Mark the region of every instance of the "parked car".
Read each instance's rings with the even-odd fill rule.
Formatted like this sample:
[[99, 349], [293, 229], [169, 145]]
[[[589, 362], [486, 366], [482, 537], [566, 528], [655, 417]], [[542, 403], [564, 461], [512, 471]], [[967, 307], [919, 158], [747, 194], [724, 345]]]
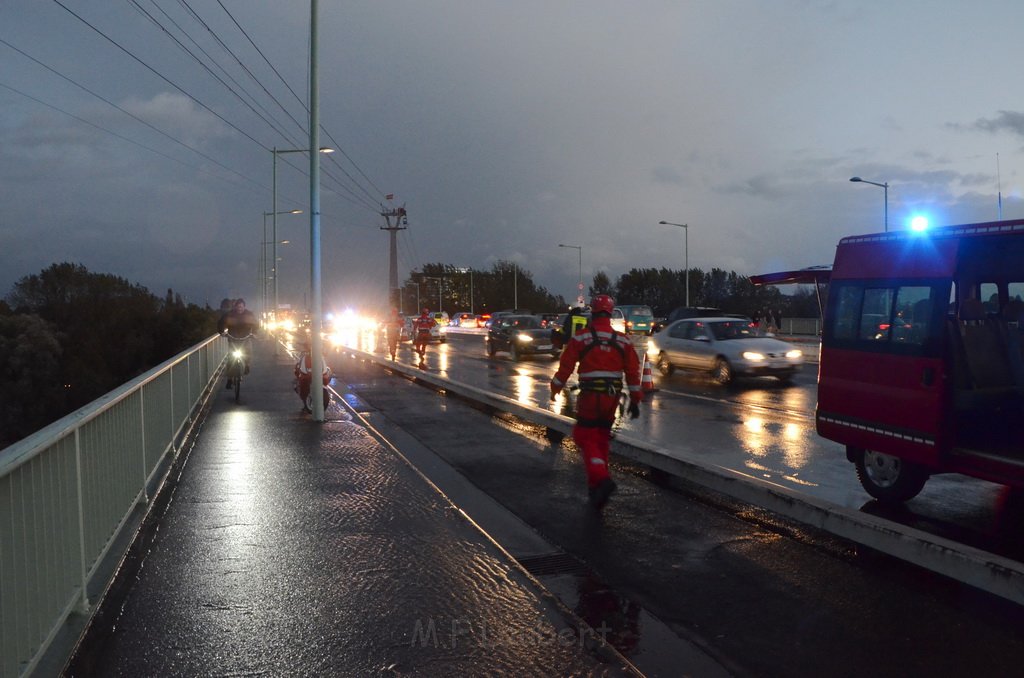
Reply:
[[629, 334], [651, 334], [654, 320], [654, 316], [650, 307], [646, 305], [621, 305], [613, 309], [612, 321], [613, 327], [618, 331]]
[[648, 343], [648, 353], [663, 375], [669, 376], [677, 369], [709, 372], [718, 383], [730, 384], [736, 376], [773, 376], [784, 382], [790, 381], [803, 364], [803, 354], [800, 349], [789, 343], [764, 335], [747, 320], [720, 316], [678, 320], [651, 337]]
[[513, 360], [518, 360], [527, 355], [546, 353], [558, 358], [560, 351], [553, 345], [551, 329], [543, 325], [540, 317], [533, 315], [513, 315], [509, 314], [494, 319], [486, 337], [486, 351], [488, 356], [494, 356], [497, 351], [508, 351]]

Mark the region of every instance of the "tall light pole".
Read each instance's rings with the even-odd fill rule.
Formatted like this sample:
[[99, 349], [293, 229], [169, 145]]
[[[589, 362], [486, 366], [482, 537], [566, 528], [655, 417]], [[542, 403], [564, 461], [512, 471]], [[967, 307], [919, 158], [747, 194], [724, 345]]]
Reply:
[[[292, 210], [277, 212], [263, 212], [264, 231], [263, 232], [263, 259], [264, 273], [263, 294], [263, 299], [264, 305], [263, 310], [265, 317], [267, 312], [267, 303], [268, 295], [266, 289], [266, 280], [270, 274], [267, 268], [266, 263], [267, 252], [265, 247], [272, 242], [267, 240], [267, 216], [275, 216], [279, 214], [301, 214], [303, 210], [297, 209]], [[276, 279], [276, 269], [277, 265], [276, 258], [276, 248], [275, 251], [275, 259], [272, 267], [274, 279]], [[274, 235], [276, 240], [276, 228]]]
[[690, 307], [689, 265], [688, 267], [688, 224], [681, 224], [664, 221], [659, 221], [659, 225], [670, 225], [680, 227], [684, 229], [684, 263], [685, 271], [686, 293], [686, 301], [685, 306]]
[[577, 298], [578, 306], [582, 307], [585, 302], [583, 291], [582, 268], [582, 247], [573, 245], [559, 244], [559, 247], [564, 248], [577, 249], [578, 253], [578, 294]]
[[470, 313], [475, 313], [473, 296], [474, 298], [473, 289], [473, 270], [470, 266], [469, 268], [460, 268], [456, 269], [457, 272], [462, 273], [468, 273], [470, 277]]
[[[267, 308], [269, 298], [268, 287], [270, 278], [267, 274], [267, 246], [273, 244], [269, 241], [265, 240], [261, 242], [262, 248], [262, 263], [261, 268], [263, 272], [263, 279], [262, 288], [263, 298], [262, 296], [264, 318], [266, 318]], [[279, 241], [277, 243], [283, 245], [291, 243], [288, 239]]]
[[438, 312], [442, 311], [442, 294], [443, 278], [439, 277], [428, 277], [424, 276], [424, 280], [434, 280], [438, 282]]
[[876, 186], [884, 188], [884, 224], [885, 232], [888, 232], [888, 200], [887, 196], [888, 186], [888, 182], [881, 183], [865, 180], [860, 177], [856, 176], [849, 179], [850, 182], [870, 184]]
[[319, 106], [319, 74], [318, 53], [319, 49], [318, 0], [311, 0], [310, 29], [309, 110], [310, 210], [310, 239], [311, 321], [312, 379], [311, 388], [313, 421], [320, 423], [325, 421], [322, 374], [324, 366], [322, 347], [322, 309], [320, 227], [320, 159], [317, 150], [324, 151], [319, 144], [320, 125]]
[[[288, 211], [277, 211], [277, 158], [279, 154], [294, 153], [308, 153], [310, 149], [280, 149], [272, 148], [273, 163], [272, 186], [272, 211], [264, 215], [272, 217], [272, 240], [277, 241], [277, 215], [291, 213], [301, 213], [301, 210], [288, 212]], [[275, 246], [272, 252], [274, 261], [273, 307], [276, 322], [278, 310], [278, 287], [276, 269], [277, 252]], [[334, 149], [326, 147], [320, 147], [319, 152], [325, 154], [333, 153]], [[313, 180], [311, 176], [311, 184]]]

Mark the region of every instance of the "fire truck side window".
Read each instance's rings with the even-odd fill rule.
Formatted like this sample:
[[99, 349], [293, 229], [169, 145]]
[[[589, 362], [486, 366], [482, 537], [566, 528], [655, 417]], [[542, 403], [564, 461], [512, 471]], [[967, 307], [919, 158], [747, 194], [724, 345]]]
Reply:
[[930, 286], [913, 285], [886, 287], [868, 287], [856, 284], [836, 286], [837, 303], [831, 330], [831, 339], [837, 342], [868, 345], [883, 347], [888, 345], [923, 346], [936, 329], [932, 327], [934, 303], [933, 299], [936, 289]]
[[897, 289], [896, 304], [896, 313], [893, 323], [892, 335], [893, 341], [919, 345], [923, 344], [929, 335], [929, 327], [932, 316], [932, 288], [920, 286], [904, 286]]
[[834, 291], [838, 296], [838, 301], [834, 324], [833, 335], [836, 340], [843, 341], [848, 341], [856, 338], [856, 328], [859, 324], [861, 302], [863, 297], [863, 288], [856, 286], [843, 286]]
[[859, 339], [873, 341], [888, 341], [892, 323], [892, 305], [894, 293], [894, 288], [870, 288], [865, 290], [861, 317], [859, 327]]

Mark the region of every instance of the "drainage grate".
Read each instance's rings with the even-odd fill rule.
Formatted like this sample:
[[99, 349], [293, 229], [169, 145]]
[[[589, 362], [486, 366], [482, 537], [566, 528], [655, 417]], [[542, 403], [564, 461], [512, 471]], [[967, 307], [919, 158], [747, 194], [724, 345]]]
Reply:
[[589, 569], [583, 563], [573, 556], [567, 553], [557, 553], [530, 557], [519, 559], [519, 563], [529, 572], [535, 576], [557, 575], [564, 574], [585, 575], [589, 573]]

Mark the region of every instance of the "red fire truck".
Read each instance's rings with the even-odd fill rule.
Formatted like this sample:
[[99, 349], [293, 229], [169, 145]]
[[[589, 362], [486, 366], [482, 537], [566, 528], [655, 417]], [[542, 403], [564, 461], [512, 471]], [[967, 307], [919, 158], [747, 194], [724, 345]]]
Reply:
[[847, 446], [846, 453], [867, 493], [884, 502], [905, 502], [918, 494], [931, 474], [954, 472], [1013, 486], [1024, 486], [1024, 219], [952, 226], [921, 232], [903, 231], [845, 237], [839, 242], [831, 272], [814, 269], [753, 277], [755, 284], [830, 282], [823, 315], [816, 421], [818, 434]]

